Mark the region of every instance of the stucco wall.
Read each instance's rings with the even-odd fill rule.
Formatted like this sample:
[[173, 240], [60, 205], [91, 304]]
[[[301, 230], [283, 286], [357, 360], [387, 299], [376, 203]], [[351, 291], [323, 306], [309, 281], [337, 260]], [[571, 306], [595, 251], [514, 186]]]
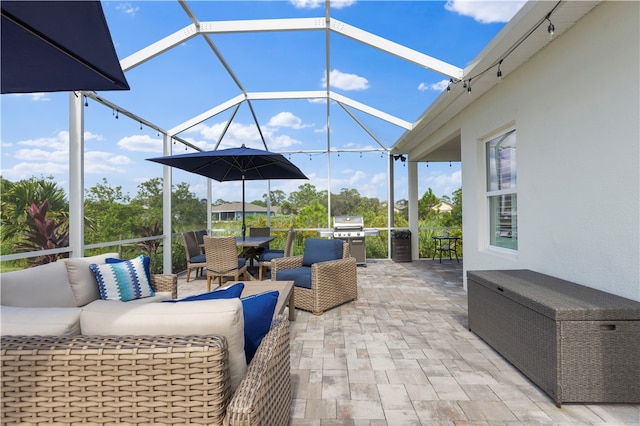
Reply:
[[[566, 33], [556, 39], [535, 56], [442, 129], [444, 134], [460, 127], [462, 143], [464, 271], [479, 269], [532, 269], [635, 300], [640, 300], [640, 88], [640, 35], [639, 30], [640, 2], [604, 2]], [[519, 248], [517, 255], [501, 254], [488, 249], [484, 159], [482, 138], [511, 125], [517, 129], [517, 164]]]

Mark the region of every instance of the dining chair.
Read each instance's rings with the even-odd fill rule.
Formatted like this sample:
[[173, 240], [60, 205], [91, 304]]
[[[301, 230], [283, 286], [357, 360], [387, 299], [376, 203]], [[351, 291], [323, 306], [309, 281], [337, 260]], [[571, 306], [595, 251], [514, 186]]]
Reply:
[[[271, 235], [270, 227], [249, 227], [249, 237], [267, 237]], [[264, 251], [269, 249], [269, 243], [264, 246], [251, 249], [248, 253], [249, 254], [248, 259], [250, 263], [250, 266], [253, 266], [254, 260], [257, 261], [260, 254]]]
[[196, 234], [192, 231], [188, 231], [181, 234], [186, 256], [186, 264], [187, 272], [186, 281], [189, 282], [191, 270], [195, 269], [196, 271], [195, 277], [201, 276], [204, 268], [206, 267], [206, 259], [197, 240]]
[[278, 258], [287, 257], [291, 256], [293, 242], [295, 238], [295, 230], [290, 229], [287, 234], [287, 238], [285, 244], [284, 250], [274, 249], [266, 250], [259, 254], [258, 261], [258, 266], [259, 280], [262, 281], [264, 274], [271, 265], [271, 260]]
[[204, 242], [206, 260], [207, 278], [207, 291], [211, 291], [211, 280], [217, 277], [219, 286], [221, 286], [223, 277], [232, 277], [236, 281], [240, 280], [241, 274], [245, 280], [253, 279], [248, 272], [245, 258], [238, 258], [238, 251], [235, 236], [219, 236], [215, 237], [209, 236], [203, 236]]
[[197, 241], [200, 248], [201, 253], [204, 253], [204, 243], [203, 236], [208, 235], [207, 230], [197, 230], [195, 231], [194, 231], [196, 238]]

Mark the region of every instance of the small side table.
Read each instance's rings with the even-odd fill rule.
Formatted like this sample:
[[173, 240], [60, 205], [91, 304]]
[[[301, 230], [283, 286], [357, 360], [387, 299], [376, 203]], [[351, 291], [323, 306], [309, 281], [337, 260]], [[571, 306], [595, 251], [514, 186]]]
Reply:
[[439, 255], [439, 262], [442, 263], [442, 253], [444, 252], [448, 253], [449, 259], [453, 260], [451, 254], [454, 254], [457, 262], [459, 263], [459, 258], [457, 252], [457, 244], [461, 237], [450, 236], [447, 235], [443, 236], [433, 236], [434, 242], [434, 252], [432, 260], [435, 260], [437, 252]]

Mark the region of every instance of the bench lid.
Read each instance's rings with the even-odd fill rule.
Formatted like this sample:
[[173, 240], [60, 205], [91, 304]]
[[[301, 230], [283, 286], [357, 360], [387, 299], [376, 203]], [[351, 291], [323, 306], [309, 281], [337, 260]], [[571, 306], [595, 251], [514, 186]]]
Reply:
[[530, 270], [488, 270], [486, 271], [467, 271], [467, 278], [483, 286], [491, 289], [535, 311], [555, 320], [593, 321], [612, 320], [640, 320], [640, 302], [636, 301]]

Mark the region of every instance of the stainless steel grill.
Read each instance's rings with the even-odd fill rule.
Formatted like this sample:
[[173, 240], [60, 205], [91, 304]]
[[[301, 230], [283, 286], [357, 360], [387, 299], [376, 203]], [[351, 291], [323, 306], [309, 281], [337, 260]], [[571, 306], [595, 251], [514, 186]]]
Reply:
[[363, 217], [359, 216], [333, 216], [333, 238], [347, 241], [349, 244], [351, 256], [356, 258], [356, 264], [366, 264], [366, 249], [364, 223]]

